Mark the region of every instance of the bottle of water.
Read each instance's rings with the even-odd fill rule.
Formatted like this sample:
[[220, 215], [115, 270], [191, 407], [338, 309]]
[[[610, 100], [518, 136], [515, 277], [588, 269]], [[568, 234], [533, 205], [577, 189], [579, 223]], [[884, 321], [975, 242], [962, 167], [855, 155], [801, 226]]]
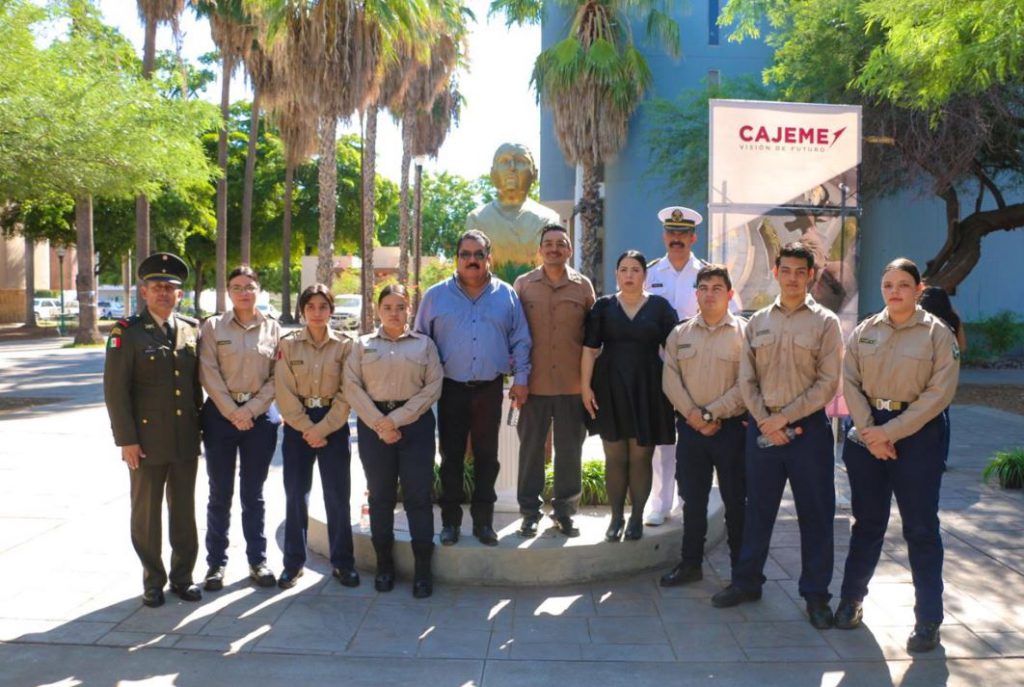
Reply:
[[854, 425], [848, 432], [846, 436], [847, 439], [861, 446], [866, 448], [867, 446], [860, 435], [856, 427]]
[[[759, 448], [764, 449], [776, 446], [766, 435], [762, 434], [757, 437], [756, 442]], [[791, 440], [798, 436], [799, 432], [793, 427], [786, 427], [783, 431], [786, 436]]]
[[506, 422], [509, 427], [517, 427], [520, 415], [520, 409], [514, 405], [510, 405], [509, 410], [507, 414]]
[[370, 531], [370, 523], [368, 499], [368, 489], [364, 494], [363, 502], [361, 506], [359, 525], [361, 531], [365, 533]]

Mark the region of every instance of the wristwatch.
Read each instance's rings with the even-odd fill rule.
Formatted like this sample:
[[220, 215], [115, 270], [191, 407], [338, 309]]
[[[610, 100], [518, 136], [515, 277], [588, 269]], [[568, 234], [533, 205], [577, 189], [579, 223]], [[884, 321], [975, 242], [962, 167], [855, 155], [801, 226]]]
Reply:
[[701, 413], [702, 420], [705, 422], [710, 423], [714, 421], [714, 417], [710, 411], [705, 408], [701, 407], [699, 409]]

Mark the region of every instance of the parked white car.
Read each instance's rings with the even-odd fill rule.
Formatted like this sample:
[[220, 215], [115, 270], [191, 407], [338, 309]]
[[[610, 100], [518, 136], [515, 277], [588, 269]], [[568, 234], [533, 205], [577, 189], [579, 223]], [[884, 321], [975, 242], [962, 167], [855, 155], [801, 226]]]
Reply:
[[268, 302], [268, 303], [256, 303], [256, 309], [264, 315], [276, 319], [280, 319], [281, 313], [275, 306]]
[[60, 304], [59, 299], [51, 298], [34, 298], [33, 307], [36, 319], [43, 320], [48, 320], [57, 319], [60, 314]]
[[124, 305], [119, 301], [98, 301], [97, 306], [100, 319], [118, 319], [124, 316]]
[[362, 299], [361, 295], [355, 294], [341, 294], [335, 297], [335, 309], [331, 316], [331, 325], [333, 329], [345, 331], [358, 329], [360, 323], [362, 303]]

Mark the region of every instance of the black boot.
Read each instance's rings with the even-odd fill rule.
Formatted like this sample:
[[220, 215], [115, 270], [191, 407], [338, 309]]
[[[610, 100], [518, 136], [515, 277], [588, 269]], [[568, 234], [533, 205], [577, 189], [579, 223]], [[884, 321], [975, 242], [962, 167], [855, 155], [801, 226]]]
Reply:
[[431, 560], [434, 546], [432, 542], [424, 544], [414, 542], [412, 546], [414, 555], [413, 597], [418, 598], [426, 598], [431, 596], [433, 590], [432, 583]]
[[388, 592], [393, 589], [395, 580], [395, 567], [393, 557], [393, 538], [383, 542], [374, 542], [374, 546], [376, 554], [377, 562], [376, 574], [374, 580], [374, 586], [377, 592]]

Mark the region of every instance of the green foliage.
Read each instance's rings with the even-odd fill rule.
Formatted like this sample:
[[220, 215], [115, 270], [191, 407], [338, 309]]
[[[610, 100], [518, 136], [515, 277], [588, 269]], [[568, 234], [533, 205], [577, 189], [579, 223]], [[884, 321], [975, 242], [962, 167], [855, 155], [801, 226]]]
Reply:
[[651, 160], [646, 176], [657, 175], [662, 176], [666, 189], [683, 191], [698, 198], [707, 198], [709, 158], [709, 100], [722, 98], [735, 99], [771, 100], [775, 94], [771, 89], [760, 84], [753, 78], [748, 76], [730, 80], [723, 80], [717, 85], [709, 85], [703, 89], [684, 92], [675, 101], [659, 98], [653, 99], [644, 104], [644, 111], [652, 122], [646, 140]]
[[449, 278], [454, 273], [454, 265], [446, 260], [442, 259], [435, 262], [426, 262], [422, 265], [420, 279], [420, 283], [421, 293], [437, 283]]
[[9, 237], [17, 233], [35, 240], [47, 240], [57, 244], [72, 245], [75, 241], [74, 218], [74, 200], [65, 194], [49, 193], [40, 198], [9, 202], [0, 209], [0, 232]]
[[990, 462], [983, 471], [983, 479], [989, 481], [994, 475], [997, 479], [999, 486], [1006, 489], [1021, 489], [1024, 485], [1024, 448], [1017, 447], [1012, 449], [997, 451]]
[[[580, 506], [608, 505], [608, 497], [605, 479], [605, 466], [603, 460], [589, 460], [583, 462], [581, 468], [581, 489]], [[554, 478], [553, 464], [547, 464], [545, 471], [545, 479], [544, 498], [549, 501], [553, 498]]]
[[[463, 480], [463, 489], [467, 498], [473, 493], [475, 485], [475, 469], [472, 461], [471, 456], [467, 455], [464, 465]], [[440, 465], [435, 462], [433, 470], [432, 497], [435, 502], [440, 498], [441, 490]]]
[[983, 336], [984, 342], [971, 341], [971, 350], [977, 346], [982, 348], [987, 352], [997, 357], [1004, 355], [1024, 343], [1024, 322], [1016, 313], [1009, 311], [1002, 311], [993, 316], [971, 323], [970, 330]]
[[331, 287], [332, 294], [357, 294], [361, 293], [361, 269], [352, 269], [342, 270], [335, 278]]
[[[446, 172], [440, 174], [424, 173], [422, 179], [422, 255], [453, 256], [458, 237], [464, 229], [466, 216], [479, 205], [485, 202], [486, 191], [492, 187], [488, 176], [471, 180]], [[392, 246], [398, 244], [398, 208], [396, 203], [393, 213], [389, 214], [378, 232], [379, 245]], [[410, 205], [414, 202], [410, 193]]]
[[55, 290], [47, 289], [34, 289], [34, 294], [36, 298], [59, 298], [60, 296], [59, 292]]

